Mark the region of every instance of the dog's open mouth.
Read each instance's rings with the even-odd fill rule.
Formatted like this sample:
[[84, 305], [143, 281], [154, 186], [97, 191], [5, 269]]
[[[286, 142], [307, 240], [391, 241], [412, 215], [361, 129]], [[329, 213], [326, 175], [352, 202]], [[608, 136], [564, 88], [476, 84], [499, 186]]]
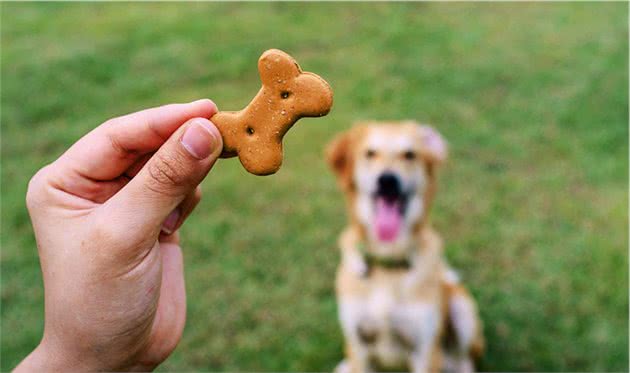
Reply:
[[402, 191], [398, 177], [392, 174], [385, 174], [378, 178], [378, 187], [375, 196], [375, 221], [374, 221], [377, 239], [384, 242], [390, 242], [395, 241], [399, 234], [403, 223], [407, 200], [406, 196]]

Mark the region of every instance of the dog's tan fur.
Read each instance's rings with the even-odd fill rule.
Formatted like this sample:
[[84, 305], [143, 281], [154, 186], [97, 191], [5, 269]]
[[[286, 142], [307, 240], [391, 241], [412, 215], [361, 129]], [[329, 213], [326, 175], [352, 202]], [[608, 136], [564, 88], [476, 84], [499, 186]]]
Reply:
[[[407, 121], [392, 123], [362, 123], [336, 137], [326, 149], [326, 159], [338, 178], [339, 184], [346, 197], [349, 223], [339, 238], [342, 260], [337, 272], [336, 288], [340, 318], [346, 342], [346, 359], [339, 364], [337, 371], [354, 373], [374, 371], [381, 369], [408, 370], [416, 372], [469, 371], [473, 370], [473, 360], [479, 357], [483, 350], [483, 339], [474, 301], [448, 265], [443, 255], [442, 239], [426, 219], [436, 191], [436, 170], [446, 157], [446, 149], [440, 135], [430, 127]], [[404, 228], [395, 242], [383, 244], [374, 237], [369, 210], [370, 196], [368, 191], [375, 175], [385, 170], [394, 172], [413, 186]], [[412, 266], [407, 269], [377, 267], [367, 268], [359, 247], [372, 255], [397, 259], [408, 258]]]

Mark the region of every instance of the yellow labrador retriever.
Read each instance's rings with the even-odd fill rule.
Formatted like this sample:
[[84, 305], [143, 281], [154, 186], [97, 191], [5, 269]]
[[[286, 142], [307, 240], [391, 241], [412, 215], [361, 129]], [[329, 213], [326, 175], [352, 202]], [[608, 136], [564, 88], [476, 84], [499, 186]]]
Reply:
[[338, 178], [339, 184], [346, 197], [349, 221], [339, 240], [342, 259], [337, 271], [336, 288], [339, 316], [346, 343], [346, 358], [335, 369], [340, 373], [355, 373], [388, 370], [423, 372], [453, 371], [470, 372], [474, 370], [474, 361], [481, 355], [484, 341], [475, 303], [444, 258], [441, 236], [428, 224], [427, 216], [436, 188], [436, 169], [447, 157], [447, 146], [441, 135], [431, 127], [411, 121], [393, 123], [363, 123], [336, 137], [329, 145], [326, 152], [327, 160]]

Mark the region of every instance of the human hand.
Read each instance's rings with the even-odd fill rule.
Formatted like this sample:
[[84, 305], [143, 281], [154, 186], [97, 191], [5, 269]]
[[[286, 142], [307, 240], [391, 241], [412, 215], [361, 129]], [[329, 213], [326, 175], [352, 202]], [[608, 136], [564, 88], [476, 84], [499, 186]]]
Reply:
[[80, 139], [56, 161], [40, 170], [30, 181], [26, 199], [37, 242], [45, 290], [45, 325], [43, 338], [38, 347], [17, 367], [16, 371], [69, 370], [151, 370], [167, 358], [179, 342], [184, 328], [186, 308], [182, 254], [177, 230], [200, 200], [199, 184], [211, 168], [222, 150], [222, 138], [215, 126], [208, 119], [218, 111], [211, 100], [200, 100], [187, 104], [174, 104], [146, 110], [109, 120]]

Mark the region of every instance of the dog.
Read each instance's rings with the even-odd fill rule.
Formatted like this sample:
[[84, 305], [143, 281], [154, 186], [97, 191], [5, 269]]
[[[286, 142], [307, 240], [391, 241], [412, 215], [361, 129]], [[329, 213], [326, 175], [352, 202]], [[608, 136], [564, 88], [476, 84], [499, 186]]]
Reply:
[[431, 226], [427, 218], [436, 190], [436, 171], [447, 158], [447, 145], [441, 135], [432, 127], [412, 121], [397, 122], [367, 122], [358, 124], [333, 139], [326, 149], [326, 159], [338, 179], [338, 183], [346, 198], [349, 223], [341, 234], [338, 242], [341, 252], [341, 260], [336, 277], [336, 290], [339, 318], [345, 340], [345, 358], [334, 370], [339, 373], [359, 373], [385, 370], [390, 371], [437, 372], [443, 371], [472, 372], [484, 348], [482, 329], [475, 302], [446, 261], [441, 237]]

